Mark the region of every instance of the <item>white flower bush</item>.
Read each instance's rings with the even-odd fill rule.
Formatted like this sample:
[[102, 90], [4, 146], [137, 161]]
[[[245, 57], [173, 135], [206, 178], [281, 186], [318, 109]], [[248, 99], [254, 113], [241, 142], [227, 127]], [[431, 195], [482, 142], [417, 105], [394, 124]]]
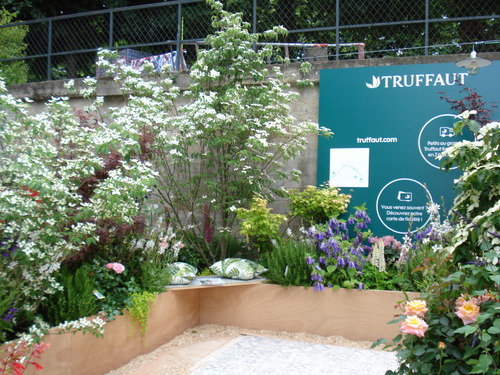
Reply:
[[[55, 278], [62, 262], [80, 252], [88, 245], [96, 244], [99, 240], [96, 230], [100, 222], [132, 223], [140, 211], [140, 202], [148, 194], [155, 183], [156, 173], [149, 162], [142, 157], [141, 144], [144, 126], [150, 125], [139, 111], [134, 108], [112, 112], [109, 117], [76, 111], [70, 106], [68, 98], [51, 98], [42, 114], [30, 115], [28, 110], [29, 102], [17, 99], [7, 93], [3, 83], [0, 93], [0, 105], [2, 109], [0, 116], [0, 275], [3, 290], [0, 299], [0, 330], [0, 341], [5, 341], [5, 331], [9, 326], [31, 320], [38, 306], [47, 296], [61, 289]], [[94, 80], [88, 79], [85, 95], [91, 96], [96, 86]], [[102, 104], [102, 98], [98, 98], [92, 109], [98, 109]], [[84, 327], [93, 326], [100, 332], [100, 324], [90, 322]], [[35, 329], [33, 334], [40, 336], [46, 329]]]
[[[249, 25], [243, 22], [240, 14], [231, 14], [223, 10], [220, 2], [208, 1], [215, 13], [213, 25], [216, 32], [205, 39], [208, 49], [200, 51], [198, 59], [191, 69], [192, 86], [183, 94], [192, 101], [178, 109], [179, 115], [167, 117], [159, 123], [154, 137], [155, 163], [160, 174], [158, 194], [177, 226], [183, 230], [185, 240], [191, 240], [191, 246], [197, 249], [207, 264], [214, 263], [217, 254], [224, 259], [226, 252], [225, 237], [235, 231], [236, 208], [248, 206], [255, 193], [270, 198], [276, 194], [275, 188], [281, 181], [300, 177], [295, 171], [291, 176], [283, 172], [283, 163], [295, 157], [308, 146], [308, 137], [320, 133], [317, 124], [299, 121], [290, 114], [290, 107], [299, 95], [282, 82], [283, 76], [279, 68], [275, 68], [273, 78], [269, 74], [269, 67], [265, 61], [274, 53], [271, 45], [256, 50], [255, 43], [263, 38], [275, 39], [287, 32], [280, 26], [261, 35], [249, 33]], [[220, 240], [215, 248], [210, 243], [216, 235]]]

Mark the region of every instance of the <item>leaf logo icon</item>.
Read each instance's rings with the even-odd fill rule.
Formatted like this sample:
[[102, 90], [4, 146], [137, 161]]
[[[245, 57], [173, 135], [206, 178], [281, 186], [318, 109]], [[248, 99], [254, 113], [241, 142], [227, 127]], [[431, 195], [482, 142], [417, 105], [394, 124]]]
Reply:
[[371, 89], [377, 88], [379, 87], [381, 82], [380, 77], [378, 77], [372, 76], [372, 83], [366, 83], [366, 86]]

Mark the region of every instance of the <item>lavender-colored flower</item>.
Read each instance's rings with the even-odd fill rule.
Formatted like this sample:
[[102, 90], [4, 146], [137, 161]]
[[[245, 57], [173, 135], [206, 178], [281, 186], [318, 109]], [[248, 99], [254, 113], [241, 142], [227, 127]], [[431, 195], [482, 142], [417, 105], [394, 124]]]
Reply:
[[323, 284], [319, 282], [315, 282], [313, 285], [314, 287], [314, 291], [316, 292], [320, 291], [324, 291], [324, 286]]
[[339, 225], [340, 225], [340, 229], [343, 231], [347, 231], [347, 226], [345, 222], [341, 222]]
[[311, 265], [315, 263], [314, 259], [310, 256], [308, 256], [305, 258], [306, 264], [307, 264]]
[[345, 241], [349, 240], [349, 235], [348, 233], [344, 233], [342, 236], [342, 240]]
[[346, 268], [345, 267], [347, 264], [346, 260], [342, 257], [339, 257], [338, 260], [338, 266], [342, 268]]
[[334, 233], [332, 229], [332, 228], [329, 227], [326, 232], [325, 235], [326, 238], [329, 238], [334, 237], [335, 234]]
[[330, 243], [332, 248], [334, 251], [334, 253], [339, 253], [340, 251], [340, 247], [338, 242], [333, 239], [332, 239]]
[[363, 283], [359, 283], [358, 286], [358, 290], [362, 290], [364, 288], [364, 284]]
[[13, 253], [17, 251], [19, 248], [16, 242], [13, 243], [9, 241], [11, 239], [7, 236], [4, 240], [0, 240], [0, 248], [2, 248], [2, 254], [1, 252], [2, 257], [7, 258], [11, 257]]
[[325, 233], [321, 232], [317, 233], [315, 235], [316, 240], [321, 241], [325, 239]]
[[1, 318], [3, 320], [7, 322], [11, 322], [14, 318], [16, 313], [20, 310], [19, 309], [13, 308], [8, 308], [6, 312]]
[[368, 226], [367, 226], [366, 222], [358, 222], [356, 225], [357, 228], [360, 229], [367, 229]]
[[357, 211], [356, 211], [354, 216], [359, 219], [366, 219], [367, 217], [367, 215], [365, 211], [359, 210]]
[[320, 264], [326, 265], [326, 261], [325, 257], [321, 257], [323, 256], [319, 257], [318, 262]]
[[362, 250], [367, 254], [373, 251], [372, 247], [365, 245], [361, 245]]
[[351, 261], [348, 262], [348, 268], [356, 268], [356, 264], [355, 262], [351, 260]]
[[322, 282], [323, 280], [321, 276], [319, 274], [313, 273], [311, 276], [311, 280], [319, 282]]
[[354, 238], [352, 246], [354, 247], [358, 247], [361, 243], [363, 239], [363, 237], [361, 233], [358, 233], [356, 237]]
[[347, 221], [347, 224], [349, 225], [353, 225], [357, 222], [353, 219], [355, 218], [350, 217]]
[[359, 248], [351, 247], [349, 253], [350, 251], [350, 254], [357, 256], [359, 255], [361, 249]]

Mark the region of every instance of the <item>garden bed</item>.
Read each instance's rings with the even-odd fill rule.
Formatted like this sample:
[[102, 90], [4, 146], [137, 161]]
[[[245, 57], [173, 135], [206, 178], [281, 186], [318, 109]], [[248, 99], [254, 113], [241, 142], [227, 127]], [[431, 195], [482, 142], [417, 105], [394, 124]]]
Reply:
[[[39, 362], [44, 368], [43, 373], [54, 375], [75, 375], [102, 374], [119, 367], [138, 356], [149, 352], [179, 335], [187, 329], [203, 324], [229, 325], [249, 329], [264, 329], [277, 331], [302, 332], [324, 336], [339, 335], [352, 340], [374, 341], [382, 336], [390, 340], [397, 334], [399, 326], [386, 324], [400, 311], [394, 309], [398, 301], [405, 299], [402, 292], [353, 290], [342, 289], [334, 291], [314, 292], [313, 288], [293, 287], [283, 288], [279, 285], [265, 284], [260, 281], [247, 283], [233, 283], [222, 286], [192, 287], [177, 287], [159, 295], [153, 306], [149, 320], [149, 327], [143, 340], [139, 335], [138, 330], [127, 314], [106, 325], [104, 339], [82, 334], [49, 335], [46, 340], [52, 345]], [[34, 374], [35, 370], [31, 369], [26, 374]]]

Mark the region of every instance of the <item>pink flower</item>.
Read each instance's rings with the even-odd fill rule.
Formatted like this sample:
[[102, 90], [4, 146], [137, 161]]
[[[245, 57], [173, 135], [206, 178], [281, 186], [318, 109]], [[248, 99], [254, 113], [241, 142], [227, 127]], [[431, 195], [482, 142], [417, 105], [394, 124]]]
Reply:
[[415, 315], [419, 317], [423, 317], [424, 315], [428, 310], [425, 300], [415, 299], [417, 300], [407, 301], [405, 305], [405, 314], [409, 316], [411, 315]]
[[402, 333], [407, 334], [415, 335], [419, 337], [424, 337], [426, 331], [429, 325], [422, 319], [415, 315], [411, 315], [406, 318], [403, 322], [401, 326]]
[[464, 325], [467, 325], [475, 322], [480, 313], [479, 306], [473, 301], [466, 301], [457, 306], [455, 314], [463, 321]]
[[116, 263], [108, 263], [106, 266], [106, 268], [114, 271], [115, 273], [120, 274], [123, 272], [124, 272], [125, 268], [123, 264], [115, 262]]

